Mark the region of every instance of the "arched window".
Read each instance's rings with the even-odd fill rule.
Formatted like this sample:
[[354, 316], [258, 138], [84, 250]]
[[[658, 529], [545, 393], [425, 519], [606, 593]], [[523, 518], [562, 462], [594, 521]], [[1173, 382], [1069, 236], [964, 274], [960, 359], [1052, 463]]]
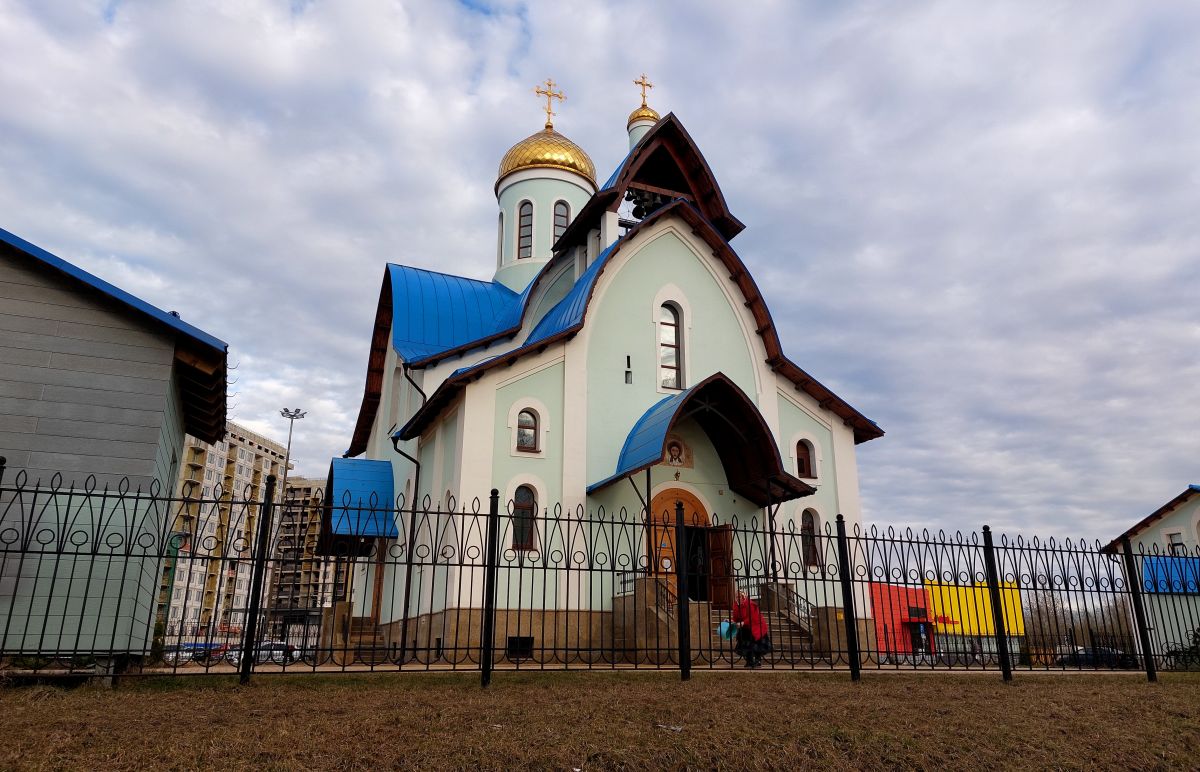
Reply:
[[500, 211], [498, 222], [497, 260], [497, 267], [501, 264], [503, 260], [504, 228], [504, 213]]
[[519, 207], [518, 238], [518, 259], [532, 257], [533, 235], [533, 204], [529, 201], [523, 201]]
[[520, 485], [515, 492], [513, 506], [512, 550], [534, 550], [534, 530], [537, 508], [536, 495], [533, 489], [527, 485]]
[[517, 442], [516, 447], [517, 451], [534, 452], [539, 451], [538, 442], [538, 416], [531, 410], [526, 409], [519, 412], [517, 423]]
[[554, 204], [553, 233], [553, 241], [557, 241], [566, 230], [569, 220], [569, 206], [566, 201], [559, 200]]
[[802, 440], [797, 443], [796, 452], [796, 456], [797, 476], [801, 478], [815, 478], [813, 453], [812, 446], [806, 441]]
[[660, 307], [659, 334], [660, 383], [664, 389], [684, 389], [684, 376], [682, 367], [681, 326], [681, 315], [676, 307], [668, 303]]
[[801, 517], [801, 535], [803, 559], [806, 568], [822, 568], [821, 556], [818, 549], [816, 535], [816, 514], [810, 509], [805, 509]]

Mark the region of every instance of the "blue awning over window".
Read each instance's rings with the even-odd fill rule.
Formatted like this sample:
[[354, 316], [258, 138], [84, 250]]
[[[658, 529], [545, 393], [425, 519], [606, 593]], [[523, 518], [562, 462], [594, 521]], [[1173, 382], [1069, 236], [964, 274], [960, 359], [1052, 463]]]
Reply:
[[1142, 571], [1143, 585], [1146, 592], [1155, 593], [1200, 594], [1200, 557], [1174, 556], [1144, 556], [1142, 560]]
[[325, 513], [330, 535], [373, 538], [397, 538], [399, 534], [395, 520], [395, 503], [393, 491], [393, 471], [390, 462], [379, 460], [335, 458], [331, 464]]

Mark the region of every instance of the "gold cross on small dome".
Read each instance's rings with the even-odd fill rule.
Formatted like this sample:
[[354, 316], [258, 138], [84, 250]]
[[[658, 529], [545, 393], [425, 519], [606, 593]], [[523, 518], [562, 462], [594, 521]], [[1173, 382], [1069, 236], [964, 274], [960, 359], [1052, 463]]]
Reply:
[[648, 79], [644, 72], [639, 79], [633, 81], [634, 84], [641, 87], [642, 107], [647, 107], [647, 89], [655, 87]]
[[535, 94], [546, 97], [546, 121], [545, 128], [550, 131], [553, 127], [552, 118], [555, 114], [552, 110], [552, 100], [555, 99], [562, 101], [566, 99], [565, 94], [561, 91], [555, 91], [555, 84], [552, 79], [547, 78], [544, 85], [544, 89], [541, 84], [534, 89]]

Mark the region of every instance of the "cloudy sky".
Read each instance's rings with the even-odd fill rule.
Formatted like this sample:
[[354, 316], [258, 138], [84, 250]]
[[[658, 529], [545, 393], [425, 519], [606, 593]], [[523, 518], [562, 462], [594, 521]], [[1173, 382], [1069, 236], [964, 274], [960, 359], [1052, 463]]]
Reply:
[[746, 231], [733, 242], [764, 290], [790, 356], [885, 428], [888, 436], [859, 447], [866, 519], [876, 523], [1110, 538], [1200, 478], [1200, 332], [1195, 295], [1200, 276], [1200, 5], [1167, 2], [695, 3], [393, 2], [389, 0], [0, 0], [0, 225], [229, 341], [236, 374], [230, 417], [256, 430], [283, 438], [282, 405], [308, 409], [295, 438], [299, 474], [319, 475], [346, 448], [362, 394], [370, 328], [385, 261], [488, 278], [494, 263], [495, 167], [508, 146], [541, 126], [533, 85], [550, 75], [567, 91], [557, 127], [588, 150], [604, 177], [625, 154], [624, 119], [638, 101], [631, 79], [645, 70], [656, 84], [650, 104], [678, 115], [702, 148]]

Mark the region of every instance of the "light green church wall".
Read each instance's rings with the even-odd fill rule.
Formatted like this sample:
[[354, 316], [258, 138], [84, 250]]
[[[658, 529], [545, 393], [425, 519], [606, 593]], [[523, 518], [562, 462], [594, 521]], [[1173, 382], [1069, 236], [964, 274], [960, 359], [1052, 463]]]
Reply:
[[[591, 330], [587, 354], [588, 385], [587, 476], [590, 484], [612, 475], [625, 439], [636, 421], [651, 405], [675, 392], [660, 393], [656, 387], [658, 381], [657, 310], [655, 299], [661, 289], [674, 284], [685, 299], [685, 385], [693, 384], [720, 370], [757, 403], [754, 362], [739, 319], [717, 278], [703, 264], [701, 259], [673, 232], [668, 231], [637, 251], [618, 273], [609, 265], [601, 279], [602, 288], [592, 300], [587, 323]], [[626, 356], [630, 359], [634, 383], [625, 384]]]
[[[496, 390], [493, 442], [493, 480], [501, 495], [500, 508], [505, 513], [517, 485], [532, 484], [538, 492], [539, 515], [536, 524], [535, 544], [539, 554], [565, 550], [565, 532], [553, 525], [555, 508], [562, 502], [563, 445], [562, 441], [564, 372], [563, 363], [557, 362], [516, 378]], [[512, 537], [510, 520], [502, 518], [505, 525], [499, 545], [503, 560], [505, 554], [514, 559], [502, 563], [497, 582], [497, 606], [503, 608], [558, 598], [566, 578], [545, 570], [542, 563], [521, 559], [510, 550]], [[537, 454], [515, 452], [515, 416], [520, 407], [531, 407], [539, 416], [539, 450]], [[548, 509], [552, 517], [544, 516]]]
[[[493, 480], [503, 500], [508, 498], [522, 476], [529, 475], [535, 476], [541, 485], [539, 508], [552, 507], [562, 501], [562, 470], [563, 460], [562, 427], [567, 417], [563, 415], [564, 364], [559, 362], [515, 379], [496, 390], [493, 442]], [[539, 454], [515, 452], [515, 405], [532, 407], [539, 415]]]
[[568, 264], [558, 269], [559, 273], [555, 276], [545, 291], [530, 310], [528, 317], [535, 324], [560, 301], [564, 298], [574, 285], [575, 279], [573, 265]]
[[[817, 478], [805, 480], [818, 489], [815, 494], [785, 504], [780, 512], [799, 527], [801, 511], [811, 507], [818, 515], [818, 532], [823, 531], [827, 521], [831, 528], [838, 511], [838, 495], [836, 481], [836, 462], [830, 429], [784, 396], [779, 395], [778, 404], [780, 427], [781, 456], [787, 471], [796, 475], [795, 447], [793, 441], [799, 434], [816, 444], [814, 462], [818, 474]], [[780, 528], [785, 527], [781, 521]]]

